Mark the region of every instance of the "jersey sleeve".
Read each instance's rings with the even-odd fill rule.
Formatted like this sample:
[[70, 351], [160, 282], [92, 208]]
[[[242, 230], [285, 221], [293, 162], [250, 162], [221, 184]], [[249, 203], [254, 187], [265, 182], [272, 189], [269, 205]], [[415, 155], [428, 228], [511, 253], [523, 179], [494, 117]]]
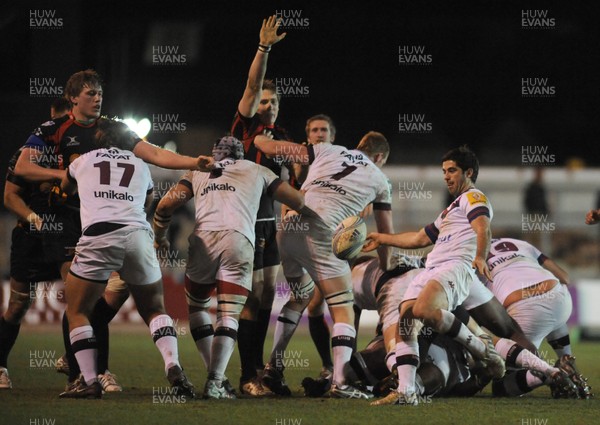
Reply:
[[[257, 164], [258, 174], [259, 178], [263, 181], [263, 192], [264, 194], [267, 190], [272, 193], [276, 188], [280, 184], [283, 182], [274, 172], [267, 168], [263, 166]], [[276, 186], [272, 187], [272, 185], [277, 179]]]
[[392, 190], [391, 182], [387, 178], [383, 178], [375, 199], [373, 203], [373, 210], [391, 210], [392, 196], [391, 194]]
[[66, 174], [67, 172], [67, 177], [71, 182], [76, 183], [78, 171], [83, 161], [83, 157], [80, 156], [70, 163], [67, 169]]
[[56, 120], [47, 121], [43, 123], [33, 131], [25, 143], [25, 147], [41, 150], [47, 146], [53, 146], [59, 142], [51, 137], [56, 134], [59, 128], [65, 121], [69, 119], [69, 115], [67, 115]]
[[187, 187], [189, 190], [193, 192], [193, 172], [189, 169], [180, 179], [178, 183], [183, 185]]
[[515, 240], [514, 243], [518, 246], [520, 251], [532, 259], [536, 261], [541, 265], [548, 258], [538, 249], [534, 246], [527, 242], [520, 240]]
[[492, 213], [491, 206], [486, 196], [481, 191], [471, 191], [465, 192], [461, 200], [460, 205], [464, 210], [465, 214], [470, 222], [481, 216], [486, 216], [491, 219], [492, 217]]

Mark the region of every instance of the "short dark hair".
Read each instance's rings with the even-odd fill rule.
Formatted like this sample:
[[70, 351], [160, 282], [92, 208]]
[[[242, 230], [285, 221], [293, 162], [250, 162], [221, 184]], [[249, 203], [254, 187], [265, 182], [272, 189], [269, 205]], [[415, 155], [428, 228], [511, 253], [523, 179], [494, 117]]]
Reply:
[[469, 149], [467, 145], [463, 145], [447, 152], [442, 158], [442, 162], [447, 161], [454, 161], [465, 173], [469, 168], [473, 170], [473, 173], [470, 180], [474, 183], [476, 182], [478, 175], [479, 166], [479, 162], [474, 152]]
[[132, 150], [135, 145], [136, 137], [132, 131], [124, 122], [106, 118], [100, 118], [97, 122], [97, 128], [94, 140], [97, 148], [105, 148], [114, 147], [125, 150]]
[[51, 104], [51, 108], [57, 113], [67, 112], [71, 110], [71, 105], [69, 101], [64, 97], [59, 97], [61, 98], [56, 98]]
[[65, 87], [65, 97], [70, 100], [70, 98], [78, 96], [85, 87], [102, 86], [103, 82], [99, 74], [95, 70], [91, 69], [86, 70], [77, 72], [72, 75], [68, 80]]
[[322, 120], [328, 122], [331, 136], [334, 137], [336, 133], [336, 128], [332, 119], [328, 115], [322, 114], [318, 114], [311, 117], [307, 120], [305, 130], [308, 137], [309, 133], [310, 127], [311, 122], [318, 120]]
[[263, 82], [262, 86], [262, 90], [268, 90], [276, 94], [278, 101], [280, 101], [281, 97], [277, 89], [277, 85], [276, 84], [273, 80], [269, 79], [264, 79]]
[[387, 158], [390, 152], [390, 147], [388, 141], [382, 133], [374, 131], [370, 131], [365, 134], [359, 143], [356, 149], [365, 152], [369, 156], [373, 157], [375, 155], [379, 153], [383, 154]]

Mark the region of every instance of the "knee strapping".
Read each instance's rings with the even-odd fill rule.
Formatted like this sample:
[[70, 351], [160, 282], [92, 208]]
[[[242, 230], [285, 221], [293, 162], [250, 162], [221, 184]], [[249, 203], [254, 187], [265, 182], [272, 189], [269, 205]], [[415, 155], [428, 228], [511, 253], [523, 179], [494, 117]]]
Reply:
[[223, 317], [227, 316], [232, 318], [236, 320], [236, 324], [241, 312], [246, 302], [247, 296], [243, 295], [232, 294], [228, 294], [219, 294], [217, 297], [217, 323]]
[[349, 305], [351, 306], [354, 301], [353, 292], [350, 288], [349, 290], [342, 291], [327, 295], [325, 299], [329, 307], [344, 307]]
[[289, 283], [291, 295], [295, 300], [305, 300], [309, 299], [311, 295], [314, 291], [315, 285], [312, 279], [306, 283], [298, 282], [294, 284]]
[[185, 293], [188, 306], [192, 307], [196, 307], [204, 310], [208, 310], [210, 305], [210, 302], [211, 298], [209, 297], [204, 299], [195, 297], [186, 290]]

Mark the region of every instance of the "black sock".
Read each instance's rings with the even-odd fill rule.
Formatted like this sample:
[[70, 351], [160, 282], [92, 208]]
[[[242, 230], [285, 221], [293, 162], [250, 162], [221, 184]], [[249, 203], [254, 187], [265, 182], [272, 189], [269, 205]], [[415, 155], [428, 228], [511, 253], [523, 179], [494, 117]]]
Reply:
[[532, 391], [533, 389], [527, 383], [526, 375], [528, 371], [525, 369], [521, 369], [516, 371], [512, 370], [507, 371], [505, 375], [502, 379], [493, 381], [492, 386], [492, 392], [495, 397], [513, 397], [522, 395]]
[[80, 373], [79, 365], [76, 359], [73, 351], [71, 346], [70, 339], [69, 324], [66, 313], [63, 314], [62, 326], [63, 338], [65, 350], [65, 354], [69, 367], [69, 372], [68, 381], [72, 382], [76, 380]]
[[254, 363], [256, 346], [257, 323], [258, 322], [244, 319], [239, 319], [239, 326], [237, 334], [238, 346], [241, 364], [241, 374], [240, 381], [243, 382], [247, 381], [257, 376], [255, 362]]
[[96, 338], [98, 350], [97, 365], [98, 369], [98, 373], [103, 374], [108, 368], [109, 346], [109, 333], [108, 324], [114, 317], [118, 311], [113, 309], [107, 304], [105, 299], [101, 297], [96, 304], [90, 318], [90, 323], [94, 331]]
[[7, 367], [8, 363], [7, 362], [8, 356], [18, 336], [20, 328], [20, 324], [12, 324], [6, 321], [4, 317], [0, 317], [0, 367]]
[[330, 343], [331, 338], [329, 329], [323, 314], [319, 316], [311, 317], [309, 315], [309, 329], [311, 337], [321, 358], [323, 366], [329, 368], [333, 367], [333, 364], [331, 356]]
[[259, 309], [257, 317], [256, 342], [255, 349], [255, 369], [263, 369], [265, 365], [264, 362], [264, 346], [268, 330], [270, 319], [271, 313], [271, 309]]

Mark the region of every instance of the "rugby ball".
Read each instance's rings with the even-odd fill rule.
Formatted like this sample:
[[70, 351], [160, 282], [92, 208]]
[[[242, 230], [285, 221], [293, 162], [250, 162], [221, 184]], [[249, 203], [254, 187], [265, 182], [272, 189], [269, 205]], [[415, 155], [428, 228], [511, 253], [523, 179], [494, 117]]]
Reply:
[[367, 229], [365, 222], [360, 216], [350, 216], [342, 221], [336, 228], [332, 241], [332, 251], [337, 258], [344, 260], [350, 260], [357, 256], [360, 252], [366, 239]]

